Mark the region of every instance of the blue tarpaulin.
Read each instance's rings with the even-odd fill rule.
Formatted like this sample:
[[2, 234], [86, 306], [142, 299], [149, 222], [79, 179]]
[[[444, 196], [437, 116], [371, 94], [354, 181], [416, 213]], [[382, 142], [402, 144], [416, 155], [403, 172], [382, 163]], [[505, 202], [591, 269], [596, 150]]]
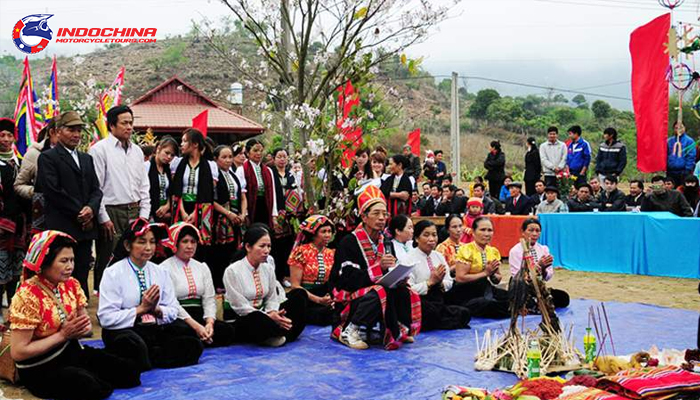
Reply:
[[696, 279], [700, 278], [700, 218], [682, 218], [667, 212], [637, 213], [624, 212], [600, 212], [588, 213], [540, 214], [539, 218], [542, 224], [542, 234], [541, 243], [548, 246], [555, 260], [555, 265], [578, 271], [634, 274]]
[[[376, 347], [364, 351], [352, 350], [329, 339], [330, 328], [309, 327], [304, 331], [299, 340], [279, 348], [268, 348], [242, 345], [206, 350], [198, 365], [174, 370], [154, 370], [142, 374], [142, 387], [126, 390], [116, 390], [111, 399], [137, 400], [220, 399], [425, 399], [438, 400], [444, 386], [451, 384], [491, 388], [498, 388], [513, 384], [517, 381], [514, 375], [501, 372], [474, 371], [475, 331], [482, 335], [486, 329], [506, 328], [509, 321], [473, 320], [471, 330], [429, 332], [420, 334], [415, 343], [392, 352]], [[661, 348], [695, 348], [698, 312], [636, 304], [606, 303], [616, 347], [618, 353], [630, 353], [649, 348], [655, 344]], [[599, 303], [587, 300], [574, 300], [569, 308], [561, 311], [558, 315], [566, 325], [574, 323], [578, 346], [582, 349], [582, 338], [587, 321], [589, 307]], [[527, 317], [528, 326], [535, 327], [540, 321], [539, 317]]]

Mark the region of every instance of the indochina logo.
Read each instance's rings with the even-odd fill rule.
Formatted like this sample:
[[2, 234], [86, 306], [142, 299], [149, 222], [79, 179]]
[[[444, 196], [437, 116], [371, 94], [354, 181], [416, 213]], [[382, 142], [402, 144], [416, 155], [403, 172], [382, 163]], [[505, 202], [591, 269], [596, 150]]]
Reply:
[[[48, 24], [48, 19], [54, 14], [31, 14], [19, 20], [14, 27], [12, 35], [13, 41], [18, 49], [23, 52], [29, 54], [37, 53], [46, 48], [52, 38], [53, 33]], [[29, 42], [24, 42], [26, 37]]]

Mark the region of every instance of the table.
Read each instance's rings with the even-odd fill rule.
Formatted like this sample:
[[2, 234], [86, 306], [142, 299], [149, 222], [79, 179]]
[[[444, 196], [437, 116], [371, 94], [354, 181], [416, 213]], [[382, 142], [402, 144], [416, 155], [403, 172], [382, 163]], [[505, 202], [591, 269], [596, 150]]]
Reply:
[[[494, 236], [491, 245], [497, 248], [503, 258], [507, 257], [511, 248], [518, 243], [521, 236], [521, 226], [524, 220], [534, 216], [504, 215], [486, 215], [492, 222], [494, 226]], [[445, 217], [418, 217], [411, 217], [414, 224], [421, 220], [430, 220], [440, 227], [444, 225]]]
[[581, 271], [619, 273], [696, 279], [700, 278], [700, 218], [682, 218], [667, 212], [634, 213], [628, 212], [544, 214], [539, 216], [543, 229], [540, 242], [548, 246], [555, 260], [555, 265], [560, 265], [570, 270]]

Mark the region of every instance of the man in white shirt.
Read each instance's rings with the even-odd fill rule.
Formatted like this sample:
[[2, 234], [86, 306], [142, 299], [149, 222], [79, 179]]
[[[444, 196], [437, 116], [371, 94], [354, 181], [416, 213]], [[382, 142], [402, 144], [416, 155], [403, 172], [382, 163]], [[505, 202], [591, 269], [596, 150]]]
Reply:
[[107, 113], [107, 123], [110, 135], [92, 146], [89, 152], [94, 160], [95, 168], [103, 196], [97, 220], [100, 225], [100, 231], [96, 247], [97, 258], [94, 276], [94, 287], [98, 288], [104, 270], [120, 237], [130, 222], [140, 217], [148, 219], [150, 212], [149, 180], [143, 165], [143, 151], [130, 141], [133, 130], [133, 112], [128, 106], [122, 105], [111, 108]]
[[567, 157], [567, 148], [565, 144], [558, 140], [558, 128], [554, 126], [549, 127], [547, 132], [548, 140], [540, 146], [540, 157], [543, 170], [544, 180], [545, 186], [557, 186], [557, 180], [556, 175], [565, 169]]

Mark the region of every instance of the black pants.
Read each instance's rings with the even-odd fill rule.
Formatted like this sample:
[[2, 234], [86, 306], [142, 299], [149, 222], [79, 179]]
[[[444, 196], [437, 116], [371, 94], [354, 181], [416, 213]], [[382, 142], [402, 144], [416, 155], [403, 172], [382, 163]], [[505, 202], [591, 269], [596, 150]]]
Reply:
[[[386, 308], [382, 327], [390, 330], [394, 338], [400, 337], [399, 323], [409, 328], [412, 321], [410, 291], [405, 288], [400, 287], [393, 289], [386, 289], [387, 298], [386, 301]], [[350, 314], [349, 321], [355, 325], [372, 329], [377, 323], [381, 323], [382, 312], [380, 299], [376, 291], [372, 291], [357, 299], [353, 300], [350, 304]]]
[[488, 179], [488, 185], [490, 194], [492, 199], [499, 199], [501, 188], [503, 185], [505, 179]]
[[467, 283], [455, 284], [451, 290], [446, 295], [446, 300], [447, 304], [459, 305], [468, 308], [472, 317], [490, 318], [497, 319], [510, 317], [508, 292], [502, 289], [493, 286], [487, 281], [487, 277], [479, 280]]
[[135, 363], [129, 360], [118, 357], [103, 350], [87, 347], [81, 348], [77, 340], [72, 340], [59, 356], [44, 364], [35, 367], [18, 369], [21, 382], [33, 395], [41, 398], [90, 400], [108, 398], [112, 393], [114, 388], [132, 388], [140, 385], [140, 373]]
[[465, 307], [457, 305], [449, 305], [444, 302], [444, 293], [439, 285], [431, 288], [427, 294], [421, 296], [421, 308], [422, 312], [421, 331], [463, 329], [468, 328], [471, 317], [469, 310]]
[[525, 184], [525, 194], [529, 196], [533, 196], [536, 192], [535, 187], [536, 181], [539, 179], [526, 179], [524, 180]]
[[92, 248], [93, 240], [85, 240], [78, 242], [74, 250], [74, 270], [72, 276], [76, 278], [79, 282], [83, 291], [89, 300], [90, 293], [88, 286], [88, 278], [90, 267], [92, 260]]
[[289, 330], [284, 330], [265, 313], [260, 311], [255, 311], [242, 317], [238, 317], [230, 310], [225, 311], [225, 320], [236, 319], [233, 323], [236, 334], [236, 341], [248, 343], [260, 343], [270, 338], [284, 336], [288, 342], [292, 342], [298, 338], [306, 326], [305, 320], [305, 316], [308, 298], [307, 292], [301, 289], [296, 289], [287, 293], [287, 300], [280, 305], [280, 310], [286, 310], [285, 316], [292, 321], [292, 328]]
[[194, 331], [181, 320], [177, 320], [169, 324], [161, 325], [136, 325], [131, 328], [113, 330], [103, 329], [102, 336], [106, 349], [115, 354], [119, 354], [136, 362], [142, 372], [154, 368], [176, 368], [196, 364], [203, 351], [203, 345]]
[[288, 260], [294, 245], [295, 238], [292, 234], [280, 237], [274, 237], [274, 245], [271, 250], [270, 254], [275, 261], [275, 274], [278, 281], [282, 282], [285, 277], [290, 277], [290, 269], [288, 264]]
[[231, 263], [233, 256], [237, 250], [237, 243], [234, 242], [226, 244], [216, 244], [209, 246], [206, 258], [199, 258], [203, 260], [205, 259], [212, 275], [213, 282], [215, 289], [225, 289], [223, 282], [223, 276], [226, 269]]
[[[581, 185], [585, 183], [587, 183], [587, 174], [580, 174], [576, 175], [572, 175], [576, 177], [574, 184], [574, 187], [578, 188]], [[568, 192], [567, 194], [562, 194], [562, 196], [568, 196]], [[602, 185], [605, 182], [601, 182]]]
[[684, 180], [687, 175], [689, 175], [682, 171], [681, 172], [675, 171], [667, 171], [667, 176], [672, 179], [674, 183], [674, 187], [676, 187], [680, 186], [684, 184]]
[[[207, 347], [220, 347], [227, 346], [233, 343], [235, 338], [235, 329], [232, 324], [229, 324], [215, 319], [213, 341], [211, 344], [203, 344]], [[193, 320], [204, 326], [207, 324], [203, 317], [203, 308], [200, 306], [192, 306], [190, 307], [185, 307], [185, 309]], [[185, 324], [186, 329], [192, 330], [192, 328]], [[183, 335], [187, 335], [187, 332], [182, 332]]]
[[[324, 326], [328, 326], [332, 325], [335, 315], [335, 311], [333, 307], [323, 305], [315, 303], [309, 300], [307, 304], [306, 317], [306, 323], [309, 325]], [[314, 288], [308, 289], [309, 292], [319, 297], [323, 297], [328, 293], [328, 289], [326, 285], [324, 285]]]
[[546, 175], [545, 174], [544, 179], [545, 186], [552, 186], [556, 187], [557, 185], [557, 179], [555, 175]]

